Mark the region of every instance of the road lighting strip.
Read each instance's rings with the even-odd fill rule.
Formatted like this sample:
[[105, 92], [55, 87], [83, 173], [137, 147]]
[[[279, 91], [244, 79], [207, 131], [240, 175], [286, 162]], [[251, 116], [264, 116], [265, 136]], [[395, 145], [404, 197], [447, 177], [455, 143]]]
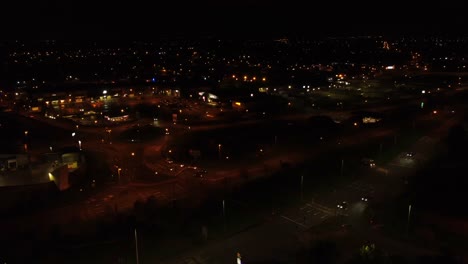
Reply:
[[327, 214], [331, 215], [335, 215], [335, 213], [333, 209], [327, 207], [320, 204], [314, 203], [316, 202], [310, 202], [312, 203], [307, 203], [306, 206], [310, 207]]
[[308, 229], [309, 227], [292, 219], [285, 216], [281, 215], [281, 217], [295, 224], [304, 228]]

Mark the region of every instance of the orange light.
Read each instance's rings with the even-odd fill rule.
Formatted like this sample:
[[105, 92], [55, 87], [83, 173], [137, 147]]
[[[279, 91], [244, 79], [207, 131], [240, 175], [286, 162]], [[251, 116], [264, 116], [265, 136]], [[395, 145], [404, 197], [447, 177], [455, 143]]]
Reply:
[[235, 102], [235, 105], [240, 106], [241, 106], [241, 102]]

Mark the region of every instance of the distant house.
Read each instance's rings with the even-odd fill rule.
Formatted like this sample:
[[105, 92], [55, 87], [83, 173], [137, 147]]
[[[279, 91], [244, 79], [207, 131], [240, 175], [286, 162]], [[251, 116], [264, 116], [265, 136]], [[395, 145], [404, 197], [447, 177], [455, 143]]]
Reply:
[[130, 118], [128, 114], [118, 114], [114, 115], [111, 114], [104, 116], [105, 119], [111, 122], [117, 123], [120, 122], [125, 122], [130, 120]]
[[198, 93], [200, 99], [205, 102], [209, 104], [213, 104], [218, 102], [219, 99], [218, 96], [209, 92], [205, 92], [203, 91]]
[[53, 162], [53, 170], [49, 172], [49, 180], [54, 181], [58, 188], [62, 191], [70, 188], [73, 183], [73, 176], [76, 171], [86, 165], [85, 160], [83, 154], [76, 148], [73, 147], [69, 148], [64, 148], [59, 152], [46, 154], [49, 162]]
[[29, 164], [29, 160], [27, 154], [0, 154], [0, 170], [3, 171], [15, 170], [19, 168], [24, 168], [28, 166]]

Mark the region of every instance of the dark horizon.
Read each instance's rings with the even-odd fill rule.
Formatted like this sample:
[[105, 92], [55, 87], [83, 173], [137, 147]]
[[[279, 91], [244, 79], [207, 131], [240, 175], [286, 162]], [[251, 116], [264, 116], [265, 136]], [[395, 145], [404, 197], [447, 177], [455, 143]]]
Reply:
[[265, 1], [247, 1], [227, 2], [206, 0], [195, 2], [173, 1], [169, 3], [134, 2], [130, 3], [93, 3], [86, 1], [52, 1], [37, 3], [11, 3], [1, 14], [3, 38], [70, 39], [123, 39], [128, 38], [147, 39], [176, 36], [204, 36], [208, 35], [242, 37], [249, 38], [253, 37], [310, 36], [363, 35], [367, 34], [378, 35], [467, 35], [466, 19], [462, 12], [463, 8], [458, 4], [440, 1], [422, 6], [417, 4], [410, 5], [398, 2], [384, 3], [378, 5], [349, 3], [326, 2], [310, 7], [296, 1], [288, 1], [288, 5], [281, 3], [269, 3]]

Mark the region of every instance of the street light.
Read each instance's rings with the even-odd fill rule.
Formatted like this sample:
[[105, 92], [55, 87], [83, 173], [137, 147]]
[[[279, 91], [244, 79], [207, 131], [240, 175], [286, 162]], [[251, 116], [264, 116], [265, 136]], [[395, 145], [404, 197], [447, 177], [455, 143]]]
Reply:
[[175, 194], [175, 188], [176, 180], [175, 182], [176, 173], [173, 168], [170, 168], [170, 170], [174, 177], [174, 180], [172, 186], [172, 197], [173, 207], [175, 208], [176, 195]]
[[222, 205], [223, 213], [223, 217], [224, 231], [226, 231], [226, 220], [225, 205], [225, 201], [223, 198]]
[[219, 144], [218, 145], [218, 156], [220, 160], [221, 158], [221, 146], [223, 145]]
[[139, 264], [139, 260], [138, 247], [138, 242], [137, 231], [135, 227], [134, 232], [135, 241], [136, 253], [135, 251], [136, 255], [136, 263]]
[[301, 203], [303, 200], [303, 183], [304, 177], [305, 176], [301, 175], [301, 187], [300, 185], [301, 190], [300, 188], [301, 194]]
[[29, 144], [28, 132], [26, 129], [24, 132], [25, 137], [24, 148], [25, 152], [28, 152], [28, 142]]
[[242, 264], [241, 257], [241, 255], [238, 251], [237, 256], [237, 264]]
[[121, 175], [121, 170], [122, 170], [119, 166], [118, 171], [118, 183], [120, 183]]
[[343, 171], [344, 163], [344, 159], [341, 160], [340, 176], [341, 178], [343, 175]]
[[106, 129], [107, 135], [107, 140], [109, 143], [110, 145], [111, 143], [111, 134], [112, 130], [110, 129]]
[[412, 205], [410, 204], [408, 208], [408, 212], [407, 227], [407, 236], [409, 233], [409, 229], [410, 221], [411, 211]]
[[79, 148], [79, 150], [82, 150], [81, 143], [82, 143], [81, 140], [78, 140]]

